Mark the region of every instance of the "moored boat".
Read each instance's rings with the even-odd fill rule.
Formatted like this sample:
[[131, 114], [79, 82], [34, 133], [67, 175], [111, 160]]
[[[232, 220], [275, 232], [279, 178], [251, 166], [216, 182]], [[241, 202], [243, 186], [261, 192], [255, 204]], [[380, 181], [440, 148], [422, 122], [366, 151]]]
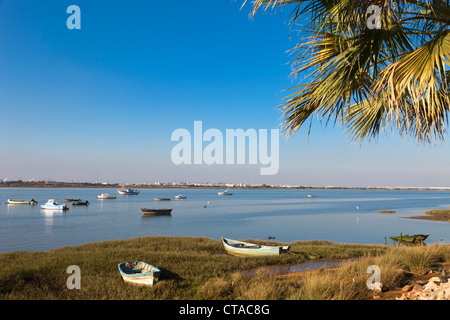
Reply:
[[7, 200], [8, 204], [26, 204], [33, 205], [39, 203], [33, 199], [29, 201], [25, 200], [17, 200], [9, 199]]
[[218, 195], [223, 196], [229, 196], [234, 194], [232, 193], [227, 190], [220, 192], [218, 192]]
[[116, 199], [116, 196], [108, 194], [100, 194], [102, 195], [98, 195], [97, 198], [100, 199]]
[[187, 198], [188, 197], [181, 195], [183, 194], [178, 194], [180, 195], [176, 195], [174, 198], [176, 199], [183, 200]]
[[66, 202], [81, 201], [81, 199], [77, 198], [79, 199], [65, 198], [64, 201]]
[[50, 210], [64, 210], [64, 211], [69, 209], [69, 207], [65, 204], [59, 205], [56, 201], [55, 199], [50, 199], [43, 205], [41, 205], [42, 210], [43, 209]]
[[89, 201], [85, 200], [87, 201], [74, 201], [72, 202], [72, 206], [87, 206], [89, 205]]
[[221, 239], [224, 247], [227, 252], [232, 255], [241, 256], [250, 256], [273, 255], [278, 255], [287, 252], [290, 248], [290, 246], [271, 246], [249, 243], [241, 241], [224, 238], [222, 237]]
[[307, 197], [310, 198], [316, 197], [316, 195], [310, 194], [308, 194]]
[[140, 191], [139, 191], [135, 189], [127, 188], [129, 189], [119, 189], [116, 191], [120, 194], [118, 195], [135, 195], [139, 194]]
[[154, 198], [155, 201], [168, 201], [172, 199], [169, 198]]
[[159, 278], [160, 274], [160, 270], [158, 268], [148, 264], [142, 261], [127, 261], [119, 264], [118, 267], [119, 271], [124, 281], [136, 284], [149, 285], [154, 285]]
[[144, 216], [157, 215], [170, 215], [172, 210], [172, 209], [167, 208], [163, 209], [157, 209], [141, 208], [141, 212], [142, 211]]

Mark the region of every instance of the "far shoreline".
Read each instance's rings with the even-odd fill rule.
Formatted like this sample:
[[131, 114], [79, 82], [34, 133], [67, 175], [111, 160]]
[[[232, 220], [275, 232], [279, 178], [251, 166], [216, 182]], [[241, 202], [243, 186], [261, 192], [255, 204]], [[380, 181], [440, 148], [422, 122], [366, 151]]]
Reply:
[[0, 188], [123, 188], [156, 189], [219, 189], [264, 190], [357, 190], [380, 191], [450, 191], [450, 187], [363, 187], [353, 187], [331, 186], [289, 186], [277, 185], [259, 184], [242, 186], [235, 184], [204, 184], [200, 183], [182, 184], [173, 183], [153, 184], [137, 184], [107, 183], [73, 182], [41, 181], [22, 181], [18, 181], [4, 182], [0, 182]]

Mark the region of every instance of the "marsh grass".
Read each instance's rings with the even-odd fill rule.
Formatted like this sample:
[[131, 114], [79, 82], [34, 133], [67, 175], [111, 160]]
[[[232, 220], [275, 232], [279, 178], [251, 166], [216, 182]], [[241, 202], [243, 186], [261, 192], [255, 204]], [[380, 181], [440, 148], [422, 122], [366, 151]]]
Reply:
[[[299, 241], [290, 243], [292, 253], [273, 257], [235, 257], [226, 254], [220, 241], [208, 238], [151, 236], [126, 240], [108, 241], [63, 248], [44, 252], [15, 252], [0, 254], [0, 300], [9, 299], [43, 300], [47, 299], [134, 300], [152, 299], [172, 300], [177, 299], [212, 300], [239, 300], [338, 299], [362, 299], [367, 293], [365, 282], [367, 278], [366, 269], [369, 264], [379, 264], [382, 270], [382, 281], [387, 287], [394, 286], [402, 279], [396, 270], [402, 266], [415, 270], [416, 266], [414, 253], [407, 248], [397, 248], [375, 245], [342, 244], [325, 241]], [[358, 259], [350, 263], [346, 263], [335, 271], [323, 270], [309, 276], [281, 278], [263, 271], [258, 271], [255, 276], [244, 275], [238, 271], [246, 271], [272, 265], [289, 265], [302, 263], [309, 255], [318, 256], [328, 259]], [[130, 260], [142, 260], [161, 268], [160, 280], [152, 287], [131, 285], [122, 280], [117, 268], [118, 263]], [[69, 290], [65, 284], [69, 276], [66, 272], [69, 265], [78, 265], [81, 271], [81, 290]], [[431, 252], [419, 254], [426, 255], [426, 265], [436, 261], [449, 258], [448, 246], [439, 246], [439, 248], [428, 248]], [[271, 244], [282, 243], [254, 240], [253, 242]]]

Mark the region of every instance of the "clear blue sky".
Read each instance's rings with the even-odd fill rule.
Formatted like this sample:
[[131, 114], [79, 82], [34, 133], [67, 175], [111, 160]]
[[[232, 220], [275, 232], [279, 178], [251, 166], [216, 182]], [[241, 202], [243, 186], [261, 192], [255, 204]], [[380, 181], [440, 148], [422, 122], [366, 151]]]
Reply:
[[[280, 170], [276, 176], [260, 176], [259, 165], [173, 165], [170, 156], [172, 147], [171, 134], [177, 127], [192, 130], [194, 121], [202, 120], [204, 129], [279, 129], [280, 113], [276, 109], [287, 92], [282, 91], [295, 84], [289, 77], [289, 56], [286, 51], [294, 46], [295, 39], [289, 39], [288, 12], [272, 14], [259, 13], [254, 20], [249, 19], [250, 4], [241, 9], [242, 1], [222, 0], [176, 1], [122, 1], [52, 0], [30, 1], [2, 0], [0, 4], [0, 179], [48, 179], [70, 181], [98, 181], [138, 183], [160, 181], [199, 181], [351, 186], [450, 186], [450, 155], [448, 144], [422, 147], [389, 134], [375, 143], [366, 143], [359, 147], [350, 143], [342, 128], [325, 127], [315, 120], [310, 140], [303, 129], [292, 139], [280, 141]], [[81, 8], [81, 30], [68, 30], [66, 8], [73, 3]]]

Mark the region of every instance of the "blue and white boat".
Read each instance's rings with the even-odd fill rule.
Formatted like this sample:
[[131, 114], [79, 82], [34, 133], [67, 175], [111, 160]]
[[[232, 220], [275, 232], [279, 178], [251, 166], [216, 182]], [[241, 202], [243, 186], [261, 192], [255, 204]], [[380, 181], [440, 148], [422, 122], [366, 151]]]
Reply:
[[117, 191], [119, 195], [138, 195], [140, 191], [135, 189], [127, 188], [129, 189], [118, 189]]
[[119, 264], [118, 267], [119, 271], [124, 281], [136, 284], [147, 285], [154, 285], [159, 278], [161, 271], [157, 267], [150, 265], [145, 262], [141, 261], [127, 261]]
[[56, 201], [55, 199], [50, 199], [43, 205], [41, 205], [42, 210], [43, 209], [50, 210], [67, 210], [70, 208], [65, 204], [59, 205]]

